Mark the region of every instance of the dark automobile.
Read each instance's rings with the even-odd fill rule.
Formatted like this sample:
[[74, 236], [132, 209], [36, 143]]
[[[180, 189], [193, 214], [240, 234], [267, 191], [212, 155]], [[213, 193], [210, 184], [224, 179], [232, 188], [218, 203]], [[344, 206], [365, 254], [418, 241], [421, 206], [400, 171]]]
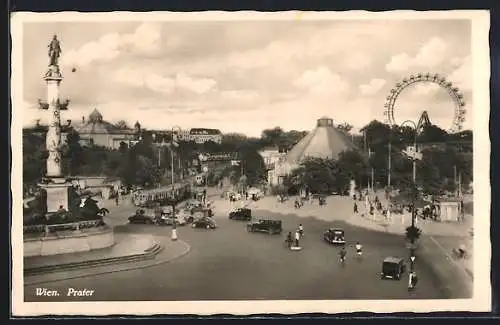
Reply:
[[238, 209], [229, 213], [229, 219], [236, 220], [244, 220], [249, 221], [252, 219], [251, 214], [251, 209], [245, 208], [238, 208]]
[[400, 280], [401, 276], [405, 271], [406, 267], [404, 262], [404, 258], [396, 257], [389, 257], [385, 258], [382, 264], [382, 268], [381, 277], [383, 279], [389, 278], [390, 279], [395, 279]]
[[152, 216], [146, 215], [144, 210], [141, 209], [137, 211], [136, 214], [128, 218], [129, 222], [129, 223], [138, 224], [150, 224], [154, 223], [154, 220]]
[[249, 232], [265, 232], [269, 234], [281, 234], [282, 230], [282, 221], [280, 220], [268, 220], [260, 219], [260, 220], [253, 222], [248, 223], [245, 229]]
[[190, 225], [194, 228], [200, 228], [213, 229], [217, 228], [217, 224], [216, 224], [215, 220], [209, 217], [205, 217], [198, 219], [194, 220], [192, 224]]
[[343, 229], [337, 228], [329, 228], [324, 232], [323, 236], [324, 240], [330, 244], [338, 244], [343, 245], [346, 243], [345, 238], [345, 233]]

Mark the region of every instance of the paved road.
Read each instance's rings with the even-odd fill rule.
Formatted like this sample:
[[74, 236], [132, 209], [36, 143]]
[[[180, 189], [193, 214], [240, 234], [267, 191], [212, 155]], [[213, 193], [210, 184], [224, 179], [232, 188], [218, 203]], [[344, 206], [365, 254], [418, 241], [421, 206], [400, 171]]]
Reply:
[[[219, 214], [215, 215], [220, 229], [214, 230], [183, 228], [178, 229], [179, 237], [191, 245], [191, 253], [170, 263], [145, 269], [82, 278], [47, 284], [46, 288], [58, 290], [61, 295], [55, 298], [35, 297], [35, 286], [25, 286], [25, 301], [62, 301], [75, 300], [98, 301], [204, 300], [291, 299], [440, 299], [447, 298], [438, 288], [439, 284], [432, 270], [423, 263], [416, 263], [420, 281], [418, 290], [409, 295], [407, 291], [407, 276], [400, 281], [380, 280], [379, 275], [382, 259], [387, 255], [407, 256], [403, 237], [376, 232], [350, 226], [341, 221], [330, 222], [309, 218], [299, 218], [293, 215], [273, 215], [269, 212], [256, 210], [254, 214], [262, 217], [279, 218], [283, 220], [285, 231], [283, 235], [270, 235], [244, 232], [245, 222], [228, 220], [226, 215]], [[345, 229], [348, 242], [361, 241], [365, 248], [365, 255], [362, 261], [354, 260], [351, 246], [346, 265], [342, 268], [338, 262], [337, 248], [322, 242], [321, 235], [325, 228], [339, 225]], [[300, 222], [304, 225], [305, 237], [301, 243], [304, 248], [301, 252], [288, 251], [284, 246], [285, 232], [294, 230]], [[116, 231], [170, 235], [170, 228], [145, 225], [123, 225], [117, 227]], [[96, 291], [92, 297], [72, 298], [65, 296], [68, 288], [86, 288]], [[119, 224], [126, 216], [121, 218], [115, 214], [114, 221]]]

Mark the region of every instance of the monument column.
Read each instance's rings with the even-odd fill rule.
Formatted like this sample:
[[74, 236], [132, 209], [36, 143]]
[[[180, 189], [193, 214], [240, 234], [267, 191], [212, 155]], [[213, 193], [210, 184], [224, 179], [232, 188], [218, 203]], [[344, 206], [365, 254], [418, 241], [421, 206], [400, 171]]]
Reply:
[[46, 148], [48, 152], [48, 157], [46, 162], [47, 172], [43, 183], [39, 185], [46, 191], [47, 197], [47, 212], [52, 213], [58, 211], [61, 207], [67, 211], [69, 210], [70, 192], [72, 185], [62, 174], [62, 160], [61, 153], [62, 149], [61, 136], [61, 119], [60, 114], [61, 110], [66, 110], [69, 103], [68, 99], [63, 102], [60, 99], [60, 84], [63, 78], [59, 68], [58, 61], [61, 51], [60, 44], [55, 35], [50, 43], [48, 53], [50, 58], [48, 69], [43, 78], [47, 85], [47, 102], [39, 100], [40, 108], [49, 112], [48, 130], [46, 136]]
[[48, 131], [46, 137], [46, 147], [49, 153], [47, 160], [47, 172], [46, 176], [52, 178], [59, 178], [62, 176], [61, 159], [61, 134], [60, 111], [60, 106], [59, 91], [60, 83], [63, 79], [58, 66], [50, 66], [48, 72], [44, 78], [47, 84], [47, 99], [49, 115], [49, 122]]

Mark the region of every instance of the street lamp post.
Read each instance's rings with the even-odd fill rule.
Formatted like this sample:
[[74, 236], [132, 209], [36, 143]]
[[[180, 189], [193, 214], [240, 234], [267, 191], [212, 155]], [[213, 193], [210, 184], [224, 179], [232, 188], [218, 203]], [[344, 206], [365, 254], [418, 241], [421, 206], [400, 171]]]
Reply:
[[[407, 123], [412, 125], [414, 129], [414, 136], [413, 147], [414, 149], [412, 153], [412, 208], [411, 225], [412, 231], [414, 231], [416, 218], [416, 213], [415, 204], [417, 192], [416, 183], [416, 172], [417, 150], [418, 127], [415, 122], [410, 120], [406, 120], [400, 125], [402, 126]], [[412, 272], [414, 268], [414, 259], [415, 261], [414, 250], [415, 238], [412, 234], [411, 241], [410, 254], [411, 268]]]

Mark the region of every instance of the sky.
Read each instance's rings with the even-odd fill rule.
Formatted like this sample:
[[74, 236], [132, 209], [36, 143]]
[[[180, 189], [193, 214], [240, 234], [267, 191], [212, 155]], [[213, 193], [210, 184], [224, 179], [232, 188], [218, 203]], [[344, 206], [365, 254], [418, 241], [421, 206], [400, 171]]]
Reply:
[[[43, 77], [48, 65], [47, 47], [53, 35], [57, 33], [62, 49], [60, 64], [64, 79], [61, 84], [61, 97], [71, 99], [68, 111], [63, 112], [62, 119], [80, 120], [96, 107], [110, 123], [125, 119], [131, 126], [138, 120], [144, 128], [157, 129], [204, 127], [259, 136], [263, 129], [279, 126], [286, 130], [312, 130], [318, 118], [328, 115], [337, 123], [349, 122], [357, 130], [374, 119], [384, 121], [384, 106], [386, 98], [397, 82], [413, 73], [440, 73], [462, 90], [468, 111], [464, 127], [472, 129], [471, 112], [472, 71], [471, 52], [471, 26], [469, 20], [364, 20], [220, 21], [120, 22], [36, 22], [24, 23], [23, 48], [23, 125], [33, 125], [37, 119], [47, 120], [47, 113], [37, 109], [37, 99], [46, 99], [46, 87]], [[430, 121], [447, 130], [452, 124], [454, 104], [446, 92], [433, 84], [419, 84], [404, 90], [395, 105], [395, 117], [398, 122], [408, 119], [417, 120], [423, 110], [428, 110]]]

